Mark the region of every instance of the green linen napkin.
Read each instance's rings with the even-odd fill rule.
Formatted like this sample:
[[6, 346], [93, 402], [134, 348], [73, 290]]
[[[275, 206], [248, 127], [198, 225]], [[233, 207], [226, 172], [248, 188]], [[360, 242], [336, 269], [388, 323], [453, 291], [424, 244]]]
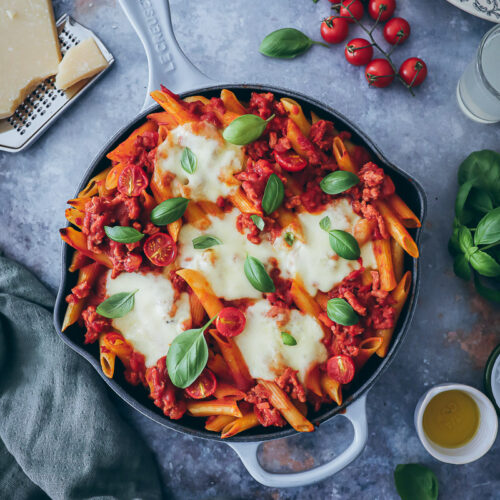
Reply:
[[37, 279], [20, 265], [0, 255], [0, 498], [13, 499], [53, 498], [58, 499], [161, 499], [159, 478], [152, 454], [134, 431], [119, 417], [106, 394], [105, 386], [91, 367], [73, 352], [58, 338], [52, 323], [53, 296]]

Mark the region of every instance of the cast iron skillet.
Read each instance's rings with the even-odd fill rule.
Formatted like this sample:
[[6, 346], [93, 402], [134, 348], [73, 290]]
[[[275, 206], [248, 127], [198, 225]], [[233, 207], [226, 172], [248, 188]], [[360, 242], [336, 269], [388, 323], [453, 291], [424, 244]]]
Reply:
[[[148, 95], [142, 112], [111, 139], [93, 160], [78, 188], [77, 193], [88, 183], [89, 179], [108, 166], [110, 162], [104, 157], [142, 123], [147, 114], [159, 110], [159, 106], [153, 105], [149, 93], [162, 83], [182, 97], [191, 95], [218, 96], [222, 88], [232, 89], [241, 101], [248, 101], [252, 92], [273, 92], [277, 98], [291, 97], [300, 103], [306, 113], [313, 111], [323, 118], [332, 120], [338, 129], [351, 132], [353, 141], [367, 148], [371, 153], [375, 162], [391, 175], [399, 194], [423, 222], [425, 216], [426, 200], [422, 187], [405, 173], [388, 161], [365, 134], [335, 110], [315, 100], [293, 91], [266, 85], [244, 84], [215, 85], [189, 62], [180, 49], [173, 35], [168, 4], [163, 0], [120, 0], [121, 5], [142, 41], [147, 54], [150, 69]], [[397, 326], [388, 355], [383, 359], [373, 356], [344, 393], [344, 402], [341, 407], [327, 406], [308, 416], [313, 423], [320, 424], [340, 413], [351, 420], [354, 427], [354, 440], [344, 452], [329, 462], [308, 471], [291, 474], [273, 474], [266, 471], [260, 466], [256, 456], [258, 446], [263, 441], [290, 436], [297, 432], [289, 427], [281, 429], [257, 427], [224, 441], [236, 451], [253, 477], [263, 484], [276, 487], [298, 486], [318, 481], [340, 470], [356, 458], [366, 444], [367, 430], [365, 407], [366, 394], [393, 358], [407, 332], [415, 309], [420, 273], [417, 261], [406, 255], [406, 268], [412, 270], [413, 279], [410, 294]], [[142, 387], [129, 386], [118, 369], [114, 379], [107, 379], [101, 371], [97, 344], [83, 345], [82, 329], [76, 324], [62, 333], [61, 329], [66, 307], [65, 297], [76, 283], [76, 273], [67, 272], [73, 250], [63, 243], [62, 256], [62, 277], [55, 308], [54, 320], [57, 331], [64, 342], [91, 363], [107, 384], [125, 401], [137, 410], [161, 425], [176, 431], [203, 438], [220, 440], [219, 435], [205, 430], [202, 419], [186, 416], [177, 421], [168, 419], [153, 404]], [[421, 229], [416, 229], [412, 234], [418, 244]], [[195, 90], [184, 91], [187, 87]]]

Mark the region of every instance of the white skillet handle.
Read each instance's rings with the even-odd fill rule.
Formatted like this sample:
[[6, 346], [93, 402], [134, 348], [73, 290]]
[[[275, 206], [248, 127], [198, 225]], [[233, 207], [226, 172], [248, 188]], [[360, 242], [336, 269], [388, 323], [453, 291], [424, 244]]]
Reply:
[[280, 488], [306, 486], [320, 481], [340, 471], [348, 465], [361, 453], [367, 442], [368, 432], [366, 414], [366, 395], [362, 397], [347, 407], [346, 412], [343, 416], [347, 417], [352, 423], [354, 430], [354, 439], [348, 448], [332, 460], [318, 467], [300, 473], [271, 473], [262, 468], [257, 457], [257, 452], [261, 442], [239, 443], [226, 443], [233, 448], [252, 477], [260, 483], [267, 486]]
[[161, 83], [176, 93], [187, 89], [212, 85], [214, 82], [195, 67], [183, 53], [176, 40], [173, 31], [168, 0], [118, 0], [121, 6], [144, 46], [148, 61], [149, 69], [149, 78], [147, 94], [143, 107], [145, 109], [153, 104], [153, 100], [150, 96], [150, 92], [160, 88]]

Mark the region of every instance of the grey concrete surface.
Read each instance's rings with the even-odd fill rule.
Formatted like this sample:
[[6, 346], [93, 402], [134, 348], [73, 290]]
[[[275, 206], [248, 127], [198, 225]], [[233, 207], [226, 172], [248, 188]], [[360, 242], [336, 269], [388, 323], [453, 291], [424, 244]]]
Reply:
[[[491, 24], [468, 15], [443, 0], [399, 0], [398, 14], [411, 22], [412, 36], [394, 55], [398, 63], [413, 55], [426, 59], [430, 75], [414, 99], [398, 85], [384, 90], [368, 89], [362, 71], [345, 63], [341, 47], [315, 48], [294, 62], [266, 59], [257, 52], [259, 42], [270, 30], [293, 25], [318, 40], [320, 20], [330, 12], [328, 0], [294, 2], [253, 0], [184, 1], [171, 0], [173, 23], [180, 44], [189, 58], [208, 75], [222, 82], [258, 82], [278, 85], [305, 93], [335, 108], [360, 126], [392, 161], [418, 179], [426, 189], [429, 202], [421, 262], [423, 277], [417, 314], [406, 341], [398, 356], [368, 395], [369, 442], [360, 457], [340, 474], [310, 487], [277, 490], [259, 485], [249, 476], [233, 451], [225, 445], [196, 439], [163, 429], [116, 401], [121, 413], [139, 430], [156, 455], [169, 499], [245, 498], [280, 499], [398, 499], [393, 483], [393, 470], [398, 463], [421, 462], [431, 467], [439, 478], [441, 499], [500, 499], [500, 440], [485, 457], [472, 464], [458, 467], [437, 462], [429, 456], [419, 442], [413, 426], [413, 410], [420, 395], [432, 385], [446, 381], [463, 382], [481, 388], [483, 365], [490, 350], [500, 342], [500, 311], [476, 296], [470, 286], [454, 277], [446, 246], [452, 220], [457, 166], [471, 151], [487, 148], [500, 151], [500, 125], [486, 126], [474, 123], [461, 114], [455, 99], [455, 86], [467, 63], [472, 59], [481, 38]], [[64, 225], [64, 208], [90, 161], [111, 136], [138, 112], [144, 99], [148, 68], [142, 46], [115, 0], [53, 0], [57, 17], [67, 12], [96, 32], [115, 56], [116, 66], [30, 149], [19, 155], [0, 154], [0, 248], [32, 269], [53, 291], [57, 289], [60, 273], [60, 245], [57, 230]], [[353, 433], [340, 416], [311, 435], [265, 444], [261, 459], [274, 470], [300, 470], [328, 459], [346, 447]]]

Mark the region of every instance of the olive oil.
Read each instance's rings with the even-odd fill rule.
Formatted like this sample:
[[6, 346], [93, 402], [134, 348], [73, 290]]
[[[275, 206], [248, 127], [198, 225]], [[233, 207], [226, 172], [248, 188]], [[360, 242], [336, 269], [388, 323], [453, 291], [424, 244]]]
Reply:
[[446, 448], [457, 448], [462, 446], [469, 442], [475, 434], [479, 425], [480, 415], [478, 407], [474, 399], [464, 392], [457, 390], [449, 390], [438, 394], [431, 399], [424, 412], [423, 419], [423, 428], [428, 438], [436, 444]]

